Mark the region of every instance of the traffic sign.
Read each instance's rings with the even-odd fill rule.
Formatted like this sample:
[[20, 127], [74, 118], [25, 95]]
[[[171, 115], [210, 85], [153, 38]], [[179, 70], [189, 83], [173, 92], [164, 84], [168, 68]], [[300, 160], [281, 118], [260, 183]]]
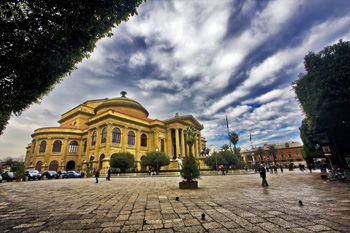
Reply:
[[323, 146], [322, 149], [324, 153], [330, 152], [330, 150], [329, 146]]
[[325, 153], [324, 152], [325, 157], [329, 158], [333, 155], [329, 152]]

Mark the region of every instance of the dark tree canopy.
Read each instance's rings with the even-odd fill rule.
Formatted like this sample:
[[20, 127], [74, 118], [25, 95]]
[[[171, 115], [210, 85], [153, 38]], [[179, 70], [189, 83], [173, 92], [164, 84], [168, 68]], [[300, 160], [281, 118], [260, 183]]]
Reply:
[[156, 151], [154, 152], [148, 152], [146, 157], [143, 158], [140, 165], [145, 166], [157, 167], [158, 169], [156, 172], [158, 173], [159, 170], [162, 166], [166, 166], [170, 164], [170, 158], [163, 152]]
[[114, 168], [119, 168], [123, 172], [127, 171], [126, 170], [126, 169], [134, 167], [134, 155], [128, 152], [121, 152], [117, 154], [114, 154], [110, 160], [110, 166]]
[[0, 50], [0, 135], [12, 113], [18, 115], [32, 103], [37, 102], [68, 74], [75, 69], [75, 65], [92, 52], [97, 41], [106, 36], [111, 36], [111, 29], [123, 21], [127, 21], [130, 16], [137, 14], [136, 8], [141, 4], [142, 0], [57, 0], [12, 0], [0, 4], [0, 33], [1, 37]]
[[338, 154], [344, 155], [350, 151], [348, 143], [350, 132], [350, 42], [341, 40], [337, 43], [326, 47], [318, 53], [310, 52], [304, 59], [306, 74], [300, 74], [298, 79], [293, 83], [293, 87], [302, 108], [306, 116], [302, 123], [300, 130], [306, 156], [316, 156], [322, 152], [315, 150], [316, 143], [328, 142], [333, 147], [332, 150]]

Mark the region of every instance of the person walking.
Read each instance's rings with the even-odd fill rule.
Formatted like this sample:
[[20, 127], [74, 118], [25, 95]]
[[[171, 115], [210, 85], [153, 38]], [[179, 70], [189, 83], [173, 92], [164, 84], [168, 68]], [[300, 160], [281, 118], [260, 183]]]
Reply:
[[262, 186], [268, 186], [268, 184], [266, 180], [266, 171], [263, 165], [264, 164], [260, 164], [260, 168], [258, 168], [258, 170], [262, 179]]
[[98, 183], [98, 179], [100, 175], [100, 170], [97, 168], [95, 172], [96, 183]]
[[222, 175], [225, 175], [225, 167], [223, 166], [221, 167]]
[[283, 166], [281, 164], [280, 167], [281, 173], [283, 173]]
[[108, 177], [105, 179], [110, 181], [111, 173], [111, 168], [109, 167], [107, 172], [107, 176]]

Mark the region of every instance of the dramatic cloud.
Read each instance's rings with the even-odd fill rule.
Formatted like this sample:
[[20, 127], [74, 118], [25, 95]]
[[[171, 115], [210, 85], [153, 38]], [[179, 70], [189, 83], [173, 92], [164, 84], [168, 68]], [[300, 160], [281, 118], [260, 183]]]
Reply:
[[[25, 154], [25, 147], [31, 140], [31, 135], [36, 128], [56, 126], [61, 114], [88, 100], [117, 97], [122, 90], [128, 91], [128, 97], [140, 102], [150, 113], [150, 118], [163, 120], [173, 117], [177, 112], [181, 115], [193, 114], [205, 128], [201, 134], [207, 139], [207, 146], [214, 145], [218, 147], [228, 143], [227, 137], [226, 116], [229, 122], [229, 131], [238, 133], [240, 138], [239, 147], [245, 149], [266, 143], [276, 143], [288, 141], [300, 141], [299, 129], [303, 115], [291, 87], [292, 83], [303, 70], [303, 58], [310, 51], [317, 52], [340, 39], [350, 40], [350, 6], [347, 0], [275, 1], [194, 1], [147, 1], [138, 8], [139, 15], [133, 17], [113, 30], [114, 36], [100, 40], [90, 58], [77, 65], [78, 69], [62, 81], [49, 95], [44, 97], [40, 105], [34, 104], [19, 117], [13, 117], [4, 133], [0, 138], [0, 158], [11, 156], [17, 157]], [[253, 140], [249, 140], [250, 133]]]

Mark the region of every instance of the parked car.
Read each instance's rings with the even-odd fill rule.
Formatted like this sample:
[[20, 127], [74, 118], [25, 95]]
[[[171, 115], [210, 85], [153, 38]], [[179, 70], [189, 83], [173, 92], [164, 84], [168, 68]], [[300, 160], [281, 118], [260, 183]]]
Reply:
[[6, 180], [8, 182], [9, 181], [11, 181], [15, 180], [15, 176], [13, 172], [6, 172], [2, 174], [3, 181], [4, 180]]
[[0, 183], [2, 182], [2, 178], [3, 180], [1, 173], [0, 175]]
[[62, 178], [62, 179], [67, 178], [69, 178], [68, 173], [67, 171], [63, 170], [57, 172], [59, 176], [63, 177]]
[[79, 173], [75, 171], [68, 171], [68, 177], [71, 178], [81, 178], [81, 173]]
[[42, 177], [47, 177], [45, 178], [50, 179], [54, 178], [58, 179], [59, 177], [58, 173], [55, 171], [45, 171], [42, 173]]
[[28, 170], [27, 169], [26, 174], [28, 178], [28, 180], [32, 180], [30, 179], [34, 180], [36, 179], [41, 180], [42, 176], [42, 174], [37, 170]]

